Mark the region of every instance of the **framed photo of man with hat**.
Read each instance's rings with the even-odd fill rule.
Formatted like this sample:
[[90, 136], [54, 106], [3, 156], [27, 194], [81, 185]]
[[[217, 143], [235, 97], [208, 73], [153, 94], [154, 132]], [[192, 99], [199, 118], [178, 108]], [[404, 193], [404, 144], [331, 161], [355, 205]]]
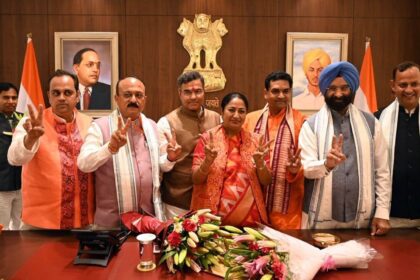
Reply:
[[308, 116], [319, 110], [324, 104], [324, 98], [322, 93], [320, 92], [318, 83], [320, 74], [326, 66], [334, 62], [343, 61], [347, 60], [348, 46], [348, 34], [340, 33], [315, 33], [287, 32], [287, 39], [286, 71], [292, 75], [294, 83], [293, 88], [292, 106]]

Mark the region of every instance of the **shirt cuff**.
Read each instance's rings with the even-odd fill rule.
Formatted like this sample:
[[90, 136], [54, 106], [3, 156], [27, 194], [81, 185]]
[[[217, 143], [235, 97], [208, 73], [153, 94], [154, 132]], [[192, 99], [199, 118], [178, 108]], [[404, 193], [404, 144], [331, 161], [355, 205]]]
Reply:
[[389, 220], [389, 210], [388, 208], [380, 207], [376, 207], [376, 209], [374, 217], [377, 218], [388, 220]]

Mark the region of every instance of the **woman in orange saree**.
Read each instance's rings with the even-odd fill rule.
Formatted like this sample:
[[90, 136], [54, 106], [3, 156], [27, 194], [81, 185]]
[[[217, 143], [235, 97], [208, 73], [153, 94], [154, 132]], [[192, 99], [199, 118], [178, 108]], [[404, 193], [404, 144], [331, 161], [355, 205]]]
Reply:
[[268, 145], [263, 143], [263, 138], [257, 135], [246, 131], [242, 129], [248, 108], [248, 102], [246, 97], [240, 93], [233, 92], [225, 96], [221, 102], [223, 123], [203, 134], [195, 149], [192, 170], [192, 176], [194, 184], [191, 205], [191, 209], [209, 208], [215, 213], [223, 218], [223, 223], [238, 226], [254, 226], [258, 223], [268, 223], [267, 215], [261, 188], [271, 182], [271, 172], [269, 168]]

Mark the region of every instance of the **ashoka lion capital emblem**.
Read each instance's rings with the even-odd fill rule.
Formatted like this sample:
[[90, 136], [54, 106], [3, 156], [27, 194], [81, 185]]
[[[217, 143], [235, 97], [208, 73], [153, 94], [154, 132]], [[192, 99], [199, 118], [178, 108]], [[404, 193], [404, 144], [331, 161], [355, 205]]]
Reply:
[[184, 70], [184, 72], [191, 71], [199, 71], [203, 76], [205, 80], [205, 90], [209, 92], [222, 90], [225, 87], [226, 79], [223, 71], [216, 61], [216, 56], [222, 45], [222, 37], [228, 32], [221, 18], [211, 23], [211, 16], [204, 14], [196, 14], [195, 16], [194, 23], [184, 18], [177, 31], [181, 35], [184, 37], [183, 41], [183, 45], [190, 55], [190, 62]]

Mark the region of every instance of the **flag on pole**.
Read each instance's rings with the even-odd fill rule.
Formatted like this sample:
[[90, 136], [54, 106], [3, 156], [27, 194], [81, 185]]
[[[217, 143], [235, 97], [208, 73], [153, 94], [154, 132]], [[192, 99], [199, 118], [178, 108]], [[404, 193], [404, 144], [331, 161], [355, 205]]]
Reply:
[[364, 111], [373, 113], [377, 111], [377, 106], [376, 91], [374, 75], [372, 53], [370, 43], [370, 38], [366, 38], [366, 42], [365, 53], [362, 64], [360, 74], [360, 86], [356, 93], [354, 104], [360, 109]]
[[27, 110], [28, 103], [37, 108], [41, 104], [45, 107], [42, 89], [40, 81], [35, 52], [31, 36], [31, 34], [28, 34], [27, 46], [25, 55], [23, 68], [20, 87], [19, 91], [18, 102], [16, 111], [23, 113]]

